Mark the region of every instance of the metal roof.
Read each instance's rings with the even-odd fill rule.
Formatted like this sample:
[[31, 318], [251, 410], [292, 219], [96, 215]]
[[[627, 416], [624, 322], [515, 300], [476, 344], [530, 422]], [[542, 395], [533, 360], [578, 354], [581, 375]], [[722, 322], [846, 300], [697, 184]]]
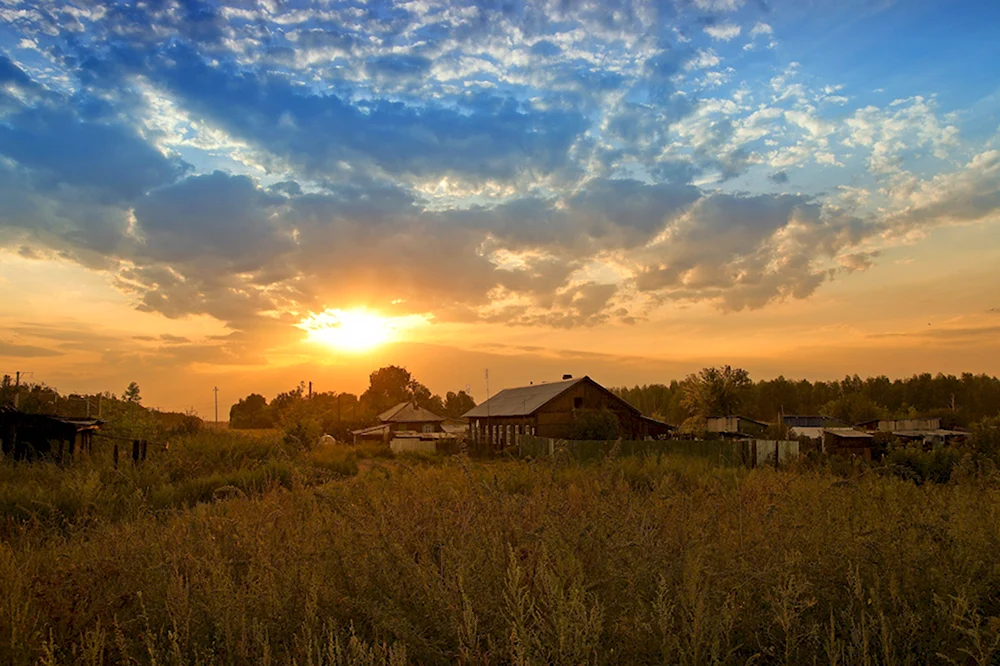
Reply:
[[853, 428], [825, 428], [823, 433], [828, 433], [840, 438], [866, 438], [870, 439], [874, 437], [870, 434]]
[[445, 420], [445, 417], [440, 416], [422, 407], [420, 407], [410, 402], [403, 402], [377, 416], [382, 423], [397, 422], [410, 423], [415, 422], [440, 422]]
[[504, 389], [488, 400], [465, 413], [463, 417], [512, 416], [527, 416], [532, 414], [544, 405], [578, 383], [589, 380], [588, 376], [562, 381], [538, 384], [520, 387]]

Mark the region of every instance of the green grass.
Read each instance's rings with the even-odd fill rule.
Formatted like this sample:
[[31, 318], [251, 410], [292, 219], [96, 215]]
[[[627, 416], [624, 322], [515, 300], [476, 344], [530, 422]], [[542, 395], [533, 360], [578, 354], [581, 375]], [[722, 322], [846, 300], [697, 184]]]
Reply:
[[679, 456], [607, 458], [595, 463], [494, 461], [472, 462], [463, 457], [388, 456], [384, 450], [341, 447], [308, 452], [287, 451], [279, 439], [251, 440], [210, 433], [176, 443], [140, 468], [114, 471], [100, 460], [70, 466], [0, 464], [0, 507], [5, 532], [0, 544], [0, 659], [3, 663], [278, 664], [674, 664], [994, 664], [1000, 654], [1000, 478], [988, 471], [965, 469], [943, 484], [917, 483], [869, 470], [847, 478], [816, 468], [744, 470]]

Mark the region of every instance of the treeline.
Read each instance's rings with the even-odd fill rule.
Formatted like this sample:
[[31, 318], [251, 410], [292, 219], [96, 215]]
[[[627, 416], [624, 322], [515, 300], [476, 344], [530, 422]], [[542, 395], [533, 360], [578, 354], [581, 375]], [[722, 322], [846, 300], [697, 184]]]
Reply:
[[264, 428], [282, 428], [292, 437], [306, 442], [322, 433], [330, 434], [339, 439], [348, 439], [351, 430], [375, 424], [379, 414], [403, 402], [412, 402], [439, 415], [458, 418], [477, 404], [465, 390], [447, 392], [444, 397], [434, 394], [402, 367], [386, 366], [371, 373], [369, 387], [360, 395], [343, 392], [315, 392], [310, 395], [304, 381], [291, 390], [280, 393], [269, 402], [262, 394], [252, 393], [231, 407], [229, 419], [230, 427], [243, 429]]
[[[964, 373], [960, 376], [924, 373], [903, 379], [892, 379], [883, 375], [863, 379], [856, 374], [839, 381], [815, 381], [788, 379], [782, 376], [771, 380], [751, 381], [744, 370], [708, 368], [681, 381], [613, 389], [615, 393], [647, 414], [676, 425], [683, 424], [691, 419], [711, 415], [716, 408], [723, 414], [737, 414], [773, 423], [780, 414], [817, 415], [822, 414], [855, 423], [877, 418], [940, 417], [944, 428], [968, 427], [977, 422], [1000, 415], [1000, 379], [984, 374]], [[732, 398], [723, 404], [714, 403], [712, 396], [718, 393]], [[724, 378], [725, 370], [731, 371], [728, 379]], [[699, 392], [709, 394], [707, 398], [700, 397]]]
[[136, 382], [131, 382], [119, 396], [109, 391], [90, 394], [65, 394], [42, 382], [30, 382], [19, 384], [10, 375], [4, 375], [0, 380], [0, 406], [11, 408], [16, 407], [20, 412], [78, 419], [85, 418], [97, 418], [105, 422], [102, 433], [114, 436], [155, 440], [177, 434], [189, 434], [197, 432], [203, 426], [203, 421], [192, 413], [171, 412], [153, 409], [142, 405], [141, 389]]

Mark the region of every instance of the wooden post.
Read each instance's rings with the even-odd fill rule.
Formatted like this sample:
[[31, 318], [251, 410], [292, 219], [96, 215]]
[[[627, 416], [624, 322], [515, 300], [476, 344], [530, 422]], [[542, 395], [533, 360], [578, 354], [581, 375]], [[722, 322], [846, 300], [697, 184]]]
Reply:
[[113, 464], [115, 469], [119, 468], [118, 467], [119, 453], [119, 446], [117, 441], [115, 441], [113, 451]]
[[140, 457], [142, 461], [146, 461], [148, 444], [147, 440], [141, 440], [140, 449], [141, 447], [140, 453]]
[[775, 470], [778, 470], [779, 466], [779, 449], [780, 441], [775, 439]]
[[140, 441], [136, 439], [132, 443], [132, 456], [133, 464], [137, 464], [139, 460], [140, 448]]

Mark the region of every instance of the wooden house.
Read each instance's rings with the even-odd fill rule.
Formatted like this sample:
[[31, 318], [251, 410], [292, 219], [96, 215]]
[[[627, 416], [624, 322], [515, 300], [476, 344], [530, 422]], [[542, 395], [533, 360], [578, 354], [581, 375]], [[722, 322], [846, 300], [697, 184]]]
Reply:
[[617, 418], [619, 435], [624, 439], [639, 440], [662, 434], [672, 429], [670, 425], [643, 416], [639, 410], [590, 378], [585, 376], [578, 378], [567, 377], [560, 381], [505, 389], [465, 414], [470, 423], [470, 435], [473, 441], [494, 448], [501, 448], [512, 445], [523, 435], [563, 439], [573, 439], [579, 418], [588, 413], [609, 411]]
[[442, 416], [430, 411], [411, 402], [403, 402], [382, 413], [378, 417], [380, 424], [351, 432], [356, 443], [360, 440], [389, 442], [397, 433], [415, 433], [424, 434], [447, 433], [452, 437], [456, 436], [456, 431], [465, 429], [457, 425], [460, 421]]

